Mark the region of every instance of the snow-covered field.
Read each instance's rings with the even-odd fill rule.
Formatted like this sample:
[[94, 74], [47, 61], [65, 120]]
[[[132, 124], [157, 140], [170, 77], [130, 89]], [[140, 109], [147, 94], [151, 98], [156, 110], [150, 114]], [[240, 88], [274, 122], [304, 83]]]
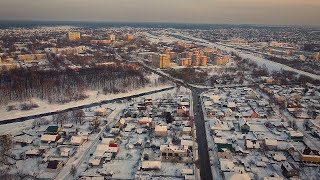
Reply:
[[[38, 99], [34, 99], [31, 101], [39, 105], [39, 107], [28, 111], [24, 111], [16, 110], [8, 111], [7, 112], [6, 107], [1, 107], [0, 110], [0, 121], [3, 120], [16, 118], [35, 115], [49, 112], [53, 112], [62, 110], [66, 109], [83, 105], [100, 102], [104, 100], [111, 100], [117, 98], [139, 94], [151, 91], [159, 90], [164, 89], [169, 87], [173, 87], [170, 85], [160, 85], [162, 86], [151, 87], [147, 87], [135, 90], [125, 93], [113, 94], [109, 94], [105, 95], [100, 93], [97, 93], [97, 91], [91, 91], [86, 93], [89, 97], [83, 100], [79, 101], [73, 101], [69, 103], [63, 104], [49, 104], [45, 101], [43, 101]], [[12, 105], [16, 105], [21, 103], [16, 103], [14, 104], [9, 104]]]

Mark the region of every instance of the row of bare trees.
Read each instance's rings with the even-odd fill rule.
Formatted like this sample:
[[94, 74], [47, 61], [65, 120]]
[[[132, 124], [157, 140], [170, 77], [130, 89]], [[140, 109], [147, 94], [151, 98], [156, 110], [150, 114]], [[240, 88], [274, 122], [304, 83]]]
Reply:
[[32, 98], [37, 98], [48, 101], [50, 103], [66, 103], [75, 100], [81, 100], [86, 98], [86, 90], [99, 90], [106, 94], [111, 93], [125, 92], [134, 89], [143, 87], [150, 82], [144, 76], [144, 72], [125, 65], [118, 65], [116, 66], [86, 68], [88, 69], [58, 71], [54, 70], [46, 71], [26, 69], [18, 69], [0, 73], [0, 105], [15, 101], [24, 101], [29, 100]]

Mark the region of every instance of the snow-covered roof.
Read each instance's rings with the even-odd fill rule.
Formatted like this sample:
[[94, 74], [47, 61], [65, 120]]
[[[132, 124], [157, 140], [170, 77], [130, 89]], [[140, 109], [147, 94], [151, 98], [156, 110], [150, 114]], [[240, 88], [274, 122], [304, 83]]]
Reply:
[[58, 135], [43, 134], [41, 137], [41, 141], [50, 142], [55, 142], [58, 136]]
[[269, 139], [265, 139], [265, 144], [268, 146], [277, 146], [278, 144], [277, 140]]
[[215, 137], [214, 140], [215, 143], [218, 144], [226, 144], [227, 142], [227, 140], [222, 138]]
[[140, 120], [139, 118], [139, 122], [142, 123], [151, 123], [152, 122], [152, 118], [148, 117], [142, 117]]
[[100, 107], [96, 109], [95, 112], [104, 113], [106, 113], [108, 111], [104, 108]]
[[24, 153], [27, 155], [36, 155], [40, 154], [40, 151], [37, 149], [31, 149], [33, 150], [29, 150]]
[[234, 174], [227, 179], [228, 180], [251, 180], [251, 179], [248, 173], [244, 173], [242, 174]]
[[158, 125], [156, 126], [155, 127], [155, 132], [167, 132], [168, 128], [167, 126], [162, 125]]
[[246, 140], [246, 145], [247, 149], [259, 149], [260, 147], [260, 146], [259, 142], [248, 140]]
[[83, 138], [80, 136], [72, 136], [71, 139], [71, 143], [74, 144], [81, 144], [83, 142]]
[[189, 132], [193, 129], [190, 127], [184, 127], [182, 131], [185, 132]]
[[189, 140], [181, 140], [181, 145], [184, 146], [193, 146], [193, 141]]
[[303, 137], [303, 134], [299, 131], [288, 131], [288, 134], [292, 137]]
[[236, 107], [236, 103], [234, 102], [228, 102], [227, 107], [231, 108], [235, 108]]
[[194, 174], [194, 170], [190, 168], [188, 169], [182, 169], [181, 172], [182, 175], [193, 175]]
[[179, 105], [182, 106], [189, 106], [189, 102], [180, 102]]
[[142, 169], [161, 169], [161, 161], [143, 161], [142, 164]]
[[96, 158], [92, 159], [88, 162], [94, 166], [98, 166], [100, 164], [101, 160], [101, 158]]
[[232, 169], [234, 169], [234, 165], [233, 161], [226, 159], [221, 159], [220, 162], [220, 166], [222, 171], [227, 171], [231, 172], [235, 171]]
[[109, 145], [111, 141], [112, 143], [114, 140], [114, 138], [103, 138], [101, 142], [101, 144], [105, 144]]
[[285, 180], [283, 178], [279, 177], [264, 177], [264, 179], [262, 180]]

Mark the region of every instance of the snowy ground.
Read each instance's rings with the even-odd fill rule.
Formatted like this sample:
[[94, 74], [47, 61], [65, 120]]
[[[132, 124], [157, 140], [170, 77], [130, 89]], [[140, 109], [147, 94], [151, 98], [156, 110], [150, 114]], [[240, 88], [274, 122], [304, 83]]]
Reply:
[[[36, 108], [28, 111], [24, 111], [16, 110], [8, 111], [7, 112], [6, 107], [1, 107], [0, 110], [0, 121], [3, 120], [16, 118], [35, 115], [49, 112], [53, 112], [62, 110], [70, 108], [93, 103], [100, 102], [104, 100], [111, 100], [117, 98], [134, 95], [137, 94], [163, 89], [170, 87], [172, 87], [169, 85], [160, 85], [162, 86], [152, 87], [147, 87], [131, 91], [127, 93], [111, 94], [103, 95], [105, 94], [97, 93], [97, 91], [91, 91], [87, 93], [89, 97], [83, 100], [79, 101], [73, 101], [69, 103], [63, 104], [49, 104], [46, 102], [38, 99], [34, 99], [31, 101], [39, 105], [39, 108]], [[17, 105], [21, 103], [16, 103], [14, 104], [8, 104], [11, 105]]]
[[195, 42], [196, 40], [198, 45], [201, 45], [209, 47], [214, 47], [222, 50], [229, 53], [233, 52], [235, 53], [242, 58], [251, 60], [255, 62], [260, 66], [266, 66], [269, 70], [270, 72], [273, 71], [288, 70], [286, 71], [296, 72], [296, 73], [310, 77], [314, 79], [320, 80], [320, 76], [310, 73], [295, 69], [290, 67], [283, 64], [278, 63], [262, 58], [258, 55], [256, 55], [252, 53], [245, 52], [234, 49], [236, 48], [231, 48], [226, 46], [222, 44], [215, 43], [211, 43], [205, 40], [200, 38], [196, 38], [188, 35], [178, 34], [180, 36], [195, 40]]

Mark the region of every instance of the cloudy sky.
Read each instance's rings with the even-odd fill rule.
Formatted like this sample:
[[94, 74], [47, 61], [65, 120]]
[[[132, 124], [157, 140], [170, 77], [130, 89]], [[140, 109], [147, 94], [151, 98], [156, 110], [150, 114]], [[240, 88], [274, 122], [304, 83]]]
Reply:
[[275, 24], [298, 25], [320, 25], [320, 0], [0, 0], [0, 20], [43, 20], [66, 21], [100, 21], [123, 22], [168, 22], [199, 23], [250, 24]]

